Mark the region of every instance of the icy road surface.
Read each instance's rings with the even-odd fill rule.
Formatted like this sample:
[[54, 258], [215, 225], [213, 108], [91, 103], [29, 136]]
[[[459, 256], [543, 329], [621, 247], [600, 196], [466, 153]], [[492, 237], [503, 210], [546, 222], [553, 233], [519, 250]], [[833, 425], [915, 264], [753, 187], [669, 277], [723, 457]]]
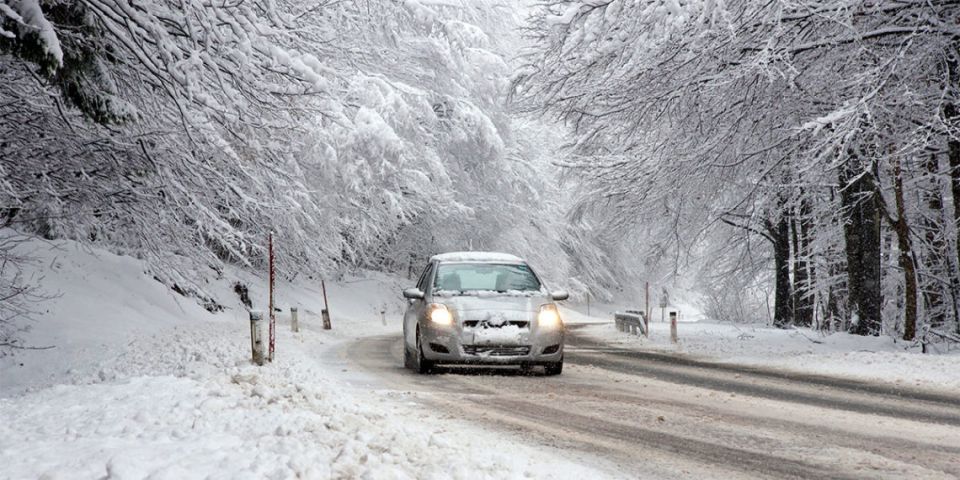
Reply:
[[640, 352], [612, 347], [577, 332], [577, 326], [571, 326], [566, 351], [566, 369], [560, 377], [522, 376], [518, 370], [495, 368], [449, 368], [422, 377], [402, 368], [402, 344], [397, 335], [362, 338], [342, 346], [336, 353], [343, 364], [357, 366], [369, 373], [363, 381], [402, 393], [425, 407], [524, 438], [531, 443], [570, 450], [577, 457], [594, 456], [616, 466], [616, 474], [632, 477], [685, 478], [960, 478], [960, 397], [832, 378], [788, 373], [775, 370], [698, 362], [666, 354]]

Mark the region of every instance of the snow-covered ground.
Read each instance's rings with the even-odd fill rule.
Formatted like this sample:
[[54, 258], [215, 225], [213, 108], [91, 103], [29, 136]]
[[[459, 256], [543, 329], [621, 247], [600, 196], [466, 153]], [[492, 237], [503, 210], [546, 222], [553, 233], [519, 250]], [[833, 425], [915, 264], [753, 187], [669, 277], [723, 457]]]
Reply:
[[[339, 357], [346, 343], [364, 335], [399, 334], [403, 301], [398, 294], [408, 281], [373, 272], [327, 284], [334, 330], [323, 331], [318, 318], [323, 298], [316, 281], [279, 282], [277, 355], [275, 362], [259, 368], [250, 363], [248, 317], [231, 285], [238, 279], [249, 285], [255, 308], [263, 308], [266, 298], [264, 281], [233, 270], [204, 287], [227, 307], [214, 315], [155, 281], [139, 260], [82, 247], [72, 242], [31, 240], [20, 249], [35, 259], [25, 269], [27, 276], [44, 277], [44, 286], [57, 297], [36, 305], [35, 322], [23, 338], [27, 346], [52, 348], [40, 350], [19, 350], [0, 359], [0, 478], [508, 478], [603, 477], [602, 465], [581, 465], [565, 451], [525, 445], [525, 440], [432, 410], [417, 393], [383, 388]], [[594, 323], [580, 329], [620, 346], [679, 352], [720, 361], [767, 365], [812, 372], [853, 376], [944, 389], [960, 389], [957, 355], [923, 355], [907, 352], [887, 338], [863, 338], [840, 334], [825, 336], [806, 330], [785, 331], [761, 327], [681, 322], [679, 346], [670, 345], [667, 324], [654, 323], [650, 340], [615, 332], [604, 307], [595, 305], [592, 317], [571, 308], [563, 312], [568, 323]], [[299, 307], [302, 332], [290, 332], [289, 306]], [[701, 318], [689, 312], [683, 319]]]
[[589, 317], [582, 307], [564, 310], [564, 318], [571, 323], [591, 323], [579, 330], [617, 346], [644, 350], [680, 353], [701, 359], [729, 363], [774, 367], [798, 372], [848, 377], [937, 390], [960, 391], [960, 348], [945, 354], [921, 354], [917, 348], [903, 342], [895, 342], [891, 337], [865, 337], [842, 333], [825, 334], [817, 330], [802, 328], [785, 330], [761, 325], [717, 323], [707, 321], [688, 304], [679, 308], [690, 313], [680, 318], [700, 320], [678, 322], [678, 344], [671, 344], [669, 322], [660, 322], [658, 315], [652, 315], [650, 338], [618, 332], [612, 322], [612, 307], [602, 305], [594, 307]]
[[[276, 362], [259, 368], [250, 363], [249, 322], [237, 296], [230, 291], [233, 279], [240, 278], [249, 283], [256, 308], [266, 301], [263, 282], [235, 271], [208, 286], [228, 310], [214, 315], [154, 281], [138, 260], [89, 249], [67, 241], [46, 242], [35, 240], [21, 247], [35, 259], [25, 273], [40, 275], [59, 296], [40, 305], [33, 328], [25, 336], [25, 345], [54, 348], [18, 351], [0, 359], [0, 478], [20, 479], [47, 478], [506, 478], [597, 477], [597, 472], [561, 457], [559, 452], [525, 446], [517, 439], [441, 416], [402, 392], [366, 388], [335, 356], [338, 346], [356, 336], [399, 331], [402, 280], [378, 274], [327, 284], [334, 330], [322, 331], [318, 314], [322, 300], [318, 285], [280, 283], [276, 303], [285, 310], [279, 315]], [[288, 306], [299, 306], [302, 332], [290, 332]], [[385, 308], [386, 326], [379, 315]]]

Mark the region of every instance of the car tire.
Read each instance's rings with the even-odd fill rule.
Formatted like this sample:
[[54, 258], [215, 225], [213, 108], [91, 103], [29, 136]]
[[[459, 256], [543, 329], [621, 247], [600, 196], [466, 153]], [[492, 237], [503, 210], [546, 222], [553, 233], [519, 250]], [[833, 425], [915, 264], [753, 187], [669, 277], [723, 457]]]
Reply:
[[424, 358], [419, 327], [418, 326], [416, 338], [417, 339], [416, 350], [417, 361], [415, 363], [415, 371], [420, 374], [428, 374], [433, 372], [434, 366], [434, 362]]
[[415, 369], [415, 363], [413, 354], [404, 341], [404, 367], [408, 369]]
[[544, 366], [545, 374], [549, 376], [553, 376], [560, 375], [563, 369], [563, 359], [559, 360], [561, 361], [549, 363]]

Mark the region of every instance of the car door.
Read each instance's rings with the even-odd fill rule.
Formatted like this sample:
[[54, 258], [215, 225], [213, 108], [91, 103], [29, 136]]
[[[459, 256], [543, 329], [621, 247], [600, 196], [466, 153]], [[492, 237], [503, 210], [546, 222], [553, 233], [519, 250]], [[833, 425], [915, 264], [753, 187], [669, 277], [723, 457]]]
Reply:
[[[426, 303], [425, 299], [409, 299], [404, 318], [404, 339], [407, 345], [411, 350], [415, 348], [416, 344], [416, 328], [418, 320], [423, 313]], [[434, 264], [430, 261], [427, 265], [421, 275], [416, 286], [422, 292], [426, 293], [433, 271]]]

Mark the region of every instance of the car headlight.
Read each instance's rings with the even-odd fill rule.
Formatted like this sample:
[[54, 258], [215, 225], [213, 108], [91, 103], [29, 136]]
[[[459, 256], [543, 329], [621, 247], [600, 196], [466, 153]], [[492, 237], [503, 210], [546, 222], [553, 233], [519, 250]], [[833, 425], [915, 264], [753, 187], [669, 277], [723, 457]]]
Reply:
[[433, 323], [441, 325], [450, 325], [453, 321], [452, 315], [448, 308], [444, 304], [431, 303], [428, 307], [427, 318]]
[[562, 322], [556, 305], [551, 303], [547, 304], [541, 305], [537, 316], [538, 325], [542, 327], [549, 327], [554, 328], [560, 326]]

